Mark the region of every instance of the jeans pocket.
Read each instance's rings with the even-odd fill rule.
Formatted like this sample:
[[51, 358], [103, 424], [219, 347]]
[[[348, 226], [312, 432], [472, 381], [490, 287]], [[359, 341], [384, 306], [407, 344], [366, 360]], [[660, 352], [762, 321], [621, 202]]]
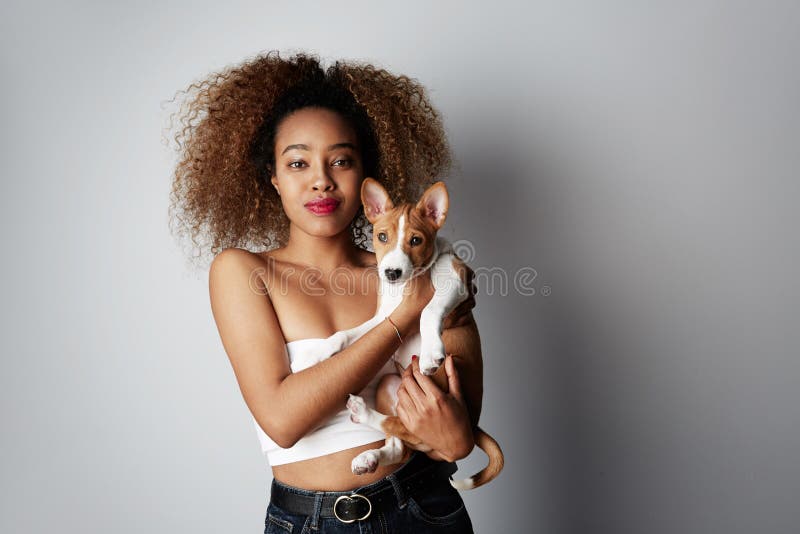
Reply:
[[292, 522], [282, 517], [279, 509], [270, 504], [268, 508], [265, 520], [265, 527], [264, 534], [284, 534], [288, 533], [291, 534], [294, 526]]
[[423, 522], [433, 525], [452, 525], [456, 523], [466, 514], [466, 510], [464, 502], [457, 490], [451, 488], [438, 491], [433, 491], [422, 494], [415, 495], [409, 498], [408, 503], [409, 509], [412, 515]]

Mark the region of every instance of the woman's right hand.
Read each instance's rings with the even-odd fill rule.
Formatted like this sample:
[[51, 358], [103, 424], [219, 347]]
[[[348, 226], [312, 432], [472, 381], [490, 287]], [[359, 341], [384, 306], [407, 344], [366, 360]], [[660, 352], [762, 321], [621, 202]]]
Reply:
[[406, 282], [404, 289], [403, 298], [397, 309], [390, 314], [394, 322], [398, 325], [405, 335], [410, 335], [418, 332], [420, 315], [425, 306], [429, 303], [435, 292], [430, 276], [430, 268], [423, 273], [412, 278]]
[[404, 290], [403, 304], [407, 306], [418, 315], [430, 301], [434, 295], [435, 291], [431, 278], [431, 269], [427, 270], [407, 281]]

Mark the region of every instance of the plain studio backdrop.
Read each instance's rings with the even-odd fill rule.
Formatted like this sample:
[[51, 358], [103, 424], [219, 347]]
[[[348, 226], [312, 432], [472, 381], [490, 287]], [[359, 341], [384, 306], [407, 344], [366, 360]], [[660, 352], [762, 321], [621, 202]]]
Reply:
[[[789, 534], [797, 531], [800, 490], [800, 364], [798, 360], [798, 218], [800, 6], [795, 2], [690, 1], [648, 2], [211, 2], [4, 2], [0, 9], [2, 146], [2, 409], [0, 527], [2, 533], [261, 533], [271, 477], [210, 312], [207, 269], [191, 270], [166, 221], [173, 153], [161, 140], [173, 94], [209, 73], [271, 49], [370, 62], [421, 81], [442, 113], [458, 165], [449, 178], [453, 209], [444, 230], [481, 273], [476, 311], [486, 364], [483, 425], [505, 449], [506, 468], [492, 484], [463, 494], [477, 531], [560, 534]], [[478, 450], [460, 464], [462, 476], [480, 468], [485, 458]]]

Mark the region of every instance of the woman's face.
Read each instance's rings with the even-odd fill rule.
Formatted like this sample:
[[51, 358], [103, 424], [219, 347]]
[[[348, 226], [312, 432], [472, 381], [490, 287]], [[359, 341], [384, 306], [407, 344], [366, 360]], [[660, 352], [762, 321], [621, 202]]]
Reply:
[[271, 181], [280, 195], [283, 208], [292, 225], [310, 235], [328, 237], [336, 235], [347, 228], [361, 205], [360, 188], [364, 177], [361, 156], [355, 131], [341, 115], [325, 108], [307, 107], [296, 111], [284, 118], [278, 126], [275, 138], [275, 171]]

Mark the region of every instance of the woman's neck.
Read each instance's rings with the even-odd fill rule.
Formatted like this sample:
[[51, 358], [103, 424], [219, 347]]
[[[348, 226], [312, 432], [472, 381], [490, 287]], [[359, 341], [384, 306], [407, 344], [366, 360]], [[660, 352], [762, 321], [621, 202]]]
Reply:
[[283, 250], [285, 257], [294, 263], [315, 267], [326, 273], [344, 265], [351, 265], [359, 263], [359, 249], [353, 244], [349, 228], [334, 236], [324, 237], [310, 235], [290, 224], [288, 241]]

